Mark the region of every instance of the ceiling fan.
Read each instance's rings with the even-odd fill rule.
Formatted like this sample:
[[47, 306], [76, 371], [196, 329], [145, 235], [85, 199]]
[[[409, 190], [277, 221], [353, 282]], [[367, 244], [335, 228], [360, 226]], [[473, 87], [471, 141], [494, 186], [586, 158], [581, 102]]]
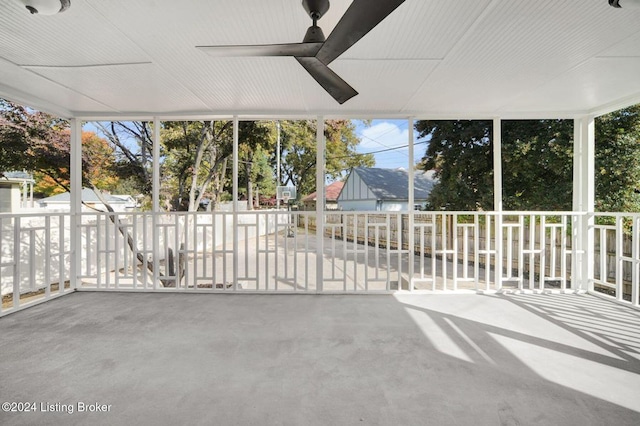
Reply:
[[359, 93], [354, 89], [327, 66], [375, 27], [406, 0], [354, 0], [330, 34], [326, 39], [317, 22], [329, 9], [329, 0], [302, 0], [302, 5], [312, 20], [312, 24], [308, 29], [302, 43], [297, 43], [253, 45], [195, 46], [201, 50], [215, 57], [274, 56], [294, 57], [321, 86], [340, 104], [342, 104]]

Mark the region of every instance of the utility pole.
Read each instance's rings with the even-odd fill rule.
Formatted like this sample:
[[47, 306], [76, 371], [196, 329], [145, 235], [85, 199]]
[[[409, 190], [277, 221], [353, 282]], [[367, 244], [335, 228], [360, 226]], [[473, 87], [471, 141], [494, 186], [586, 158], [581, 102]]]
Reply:
[[276, 120], [277, 138], [277, 186], [281, 186], [281, 166], [280, 162], [281, 162], [280, 156], [281, 132], [280, 122]]

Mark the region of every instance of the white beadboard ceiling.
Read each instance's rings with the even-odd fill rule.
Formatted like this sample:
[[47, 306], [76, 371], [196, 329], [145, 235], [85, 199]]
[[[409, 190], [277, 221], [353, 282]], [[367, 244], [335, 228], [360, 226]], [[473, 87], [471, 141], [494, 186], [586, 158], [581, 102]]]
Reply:
[[[298, 0], [72, 0], [70, 10], [54, 16], [30, 15], [18, 0], [3, 0], [0, 4], [0, 96], [66, 117], [99, 118], [142, 117], [190, 117], [216, 115], [249, 117], [326, 116], [358, 117], [475, 118], [501, 117], [508, 118], [571, 117], [584, 114], [598, 114], [640, 102], [640, 10], [615, 10], [604, 0], [408, 0], [379, 25], [329, 66], [360, 93], [342, 105], [337, 104], [293, 58], [213, 58], [194, 47], [200, 45], [284, 43], [300, 41], [311, 22]], [[349, 5], [351, 0], [331, 0], [331, 9], [319, 22], [327, 37]]]

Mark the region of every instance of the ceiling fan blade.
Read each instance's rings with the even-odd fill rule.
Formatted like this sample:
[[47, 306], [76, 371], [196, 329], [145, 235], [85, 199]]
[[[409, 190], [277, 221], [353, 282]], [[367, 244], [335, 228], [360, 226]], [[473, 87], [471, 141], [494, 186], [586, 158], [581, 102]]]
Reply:
[[308, 57], [312, 57], [316, 55], [323, 43], [317, 43], [312, 43], [269, 44], [265, 45], [236, 45], [214, 46], [195, 46], [200, 50], [214, 57], [249, 57], [272, 56], [285, 56]]
[[326, 64], [330, 63], [352, 46], [402, 4], [406, 0], [354, 0], [320, 49], [316, 57]]
[[325, 90], [340, 104], [342, 104], [358, 94], [353, 88], [323, 63], [315, 57], [295, 57], [298, 61]]

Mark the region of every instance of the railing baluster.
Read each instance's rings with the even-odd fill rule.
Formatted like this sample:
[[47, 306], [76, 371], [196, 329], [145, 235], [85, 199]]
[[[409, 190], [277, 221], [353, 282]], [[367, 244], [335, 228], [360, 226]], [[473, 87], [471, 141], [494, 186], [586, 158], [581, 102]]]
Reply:
[[539, 288], [541, 291], [545, 291], [546, 259], [546, 219], [545, 215], [540, 215], [540, 227], [539, 225], [540, 239], [539, 245], [540, 249], [539, 262], [540, 267], [539, 276]]
[[479, 290], [480, 282], [479, 278], [480, 278], [479, 266], [480, 262], [480, 239], [481, 235], [480, 230], [480, 213], [474, 213], [474, 272], [475, 290], [477, 291]]
[[[615, 234], [616, 238], [615, 257], [615, 271], [616, 277], [615, 281], [616, 287], [616, 299], [619, 301], [625, 300], [623, 298], [623, 263], [624, 265], [623, 256], [623, 219], [625, 218], [618, 216], [620, 217], [616, 217], [616, 225]], [[608, 276], [608, 270], [607, 273]]]
[[561, 248], [560, 252], [561, 258], [561, 289], [563, 292], [566, 291], [567, 277], [568, 272], [567, 267], [567, 256], [570, 252], [567, 248], [567, 227], [568, 219], [567, 215], [562, 215], [561, 241]]
[[640, 306], [639, 294], [640, 260], [640, 253], [639, 248], [640, 240], [639, 236], [640, 228], [640, 217], [635, 216], [632, 221], [631, 239], [632, 247], [632, 256], [633, 260], [632, 269], [631, 296], [632, 304], [637, 307]]
[[20, 306], [20, 299], [21, 295], [20, 286], [20, 246], [21, 234], [20, 236], [21, 221], [20, 217], [14, 217], [13, 242], [13, 296], [12, 300], [14, 309], [18, 309]]
[[452, 253], [452, 270], [453, 290], [457, 292], [458, 286], [458, 237], [457, 228], [458, 230], [457, 221], [458, 215], [453, 213], [452, 218], [452, 230], [451, 228], [453, 242]]

